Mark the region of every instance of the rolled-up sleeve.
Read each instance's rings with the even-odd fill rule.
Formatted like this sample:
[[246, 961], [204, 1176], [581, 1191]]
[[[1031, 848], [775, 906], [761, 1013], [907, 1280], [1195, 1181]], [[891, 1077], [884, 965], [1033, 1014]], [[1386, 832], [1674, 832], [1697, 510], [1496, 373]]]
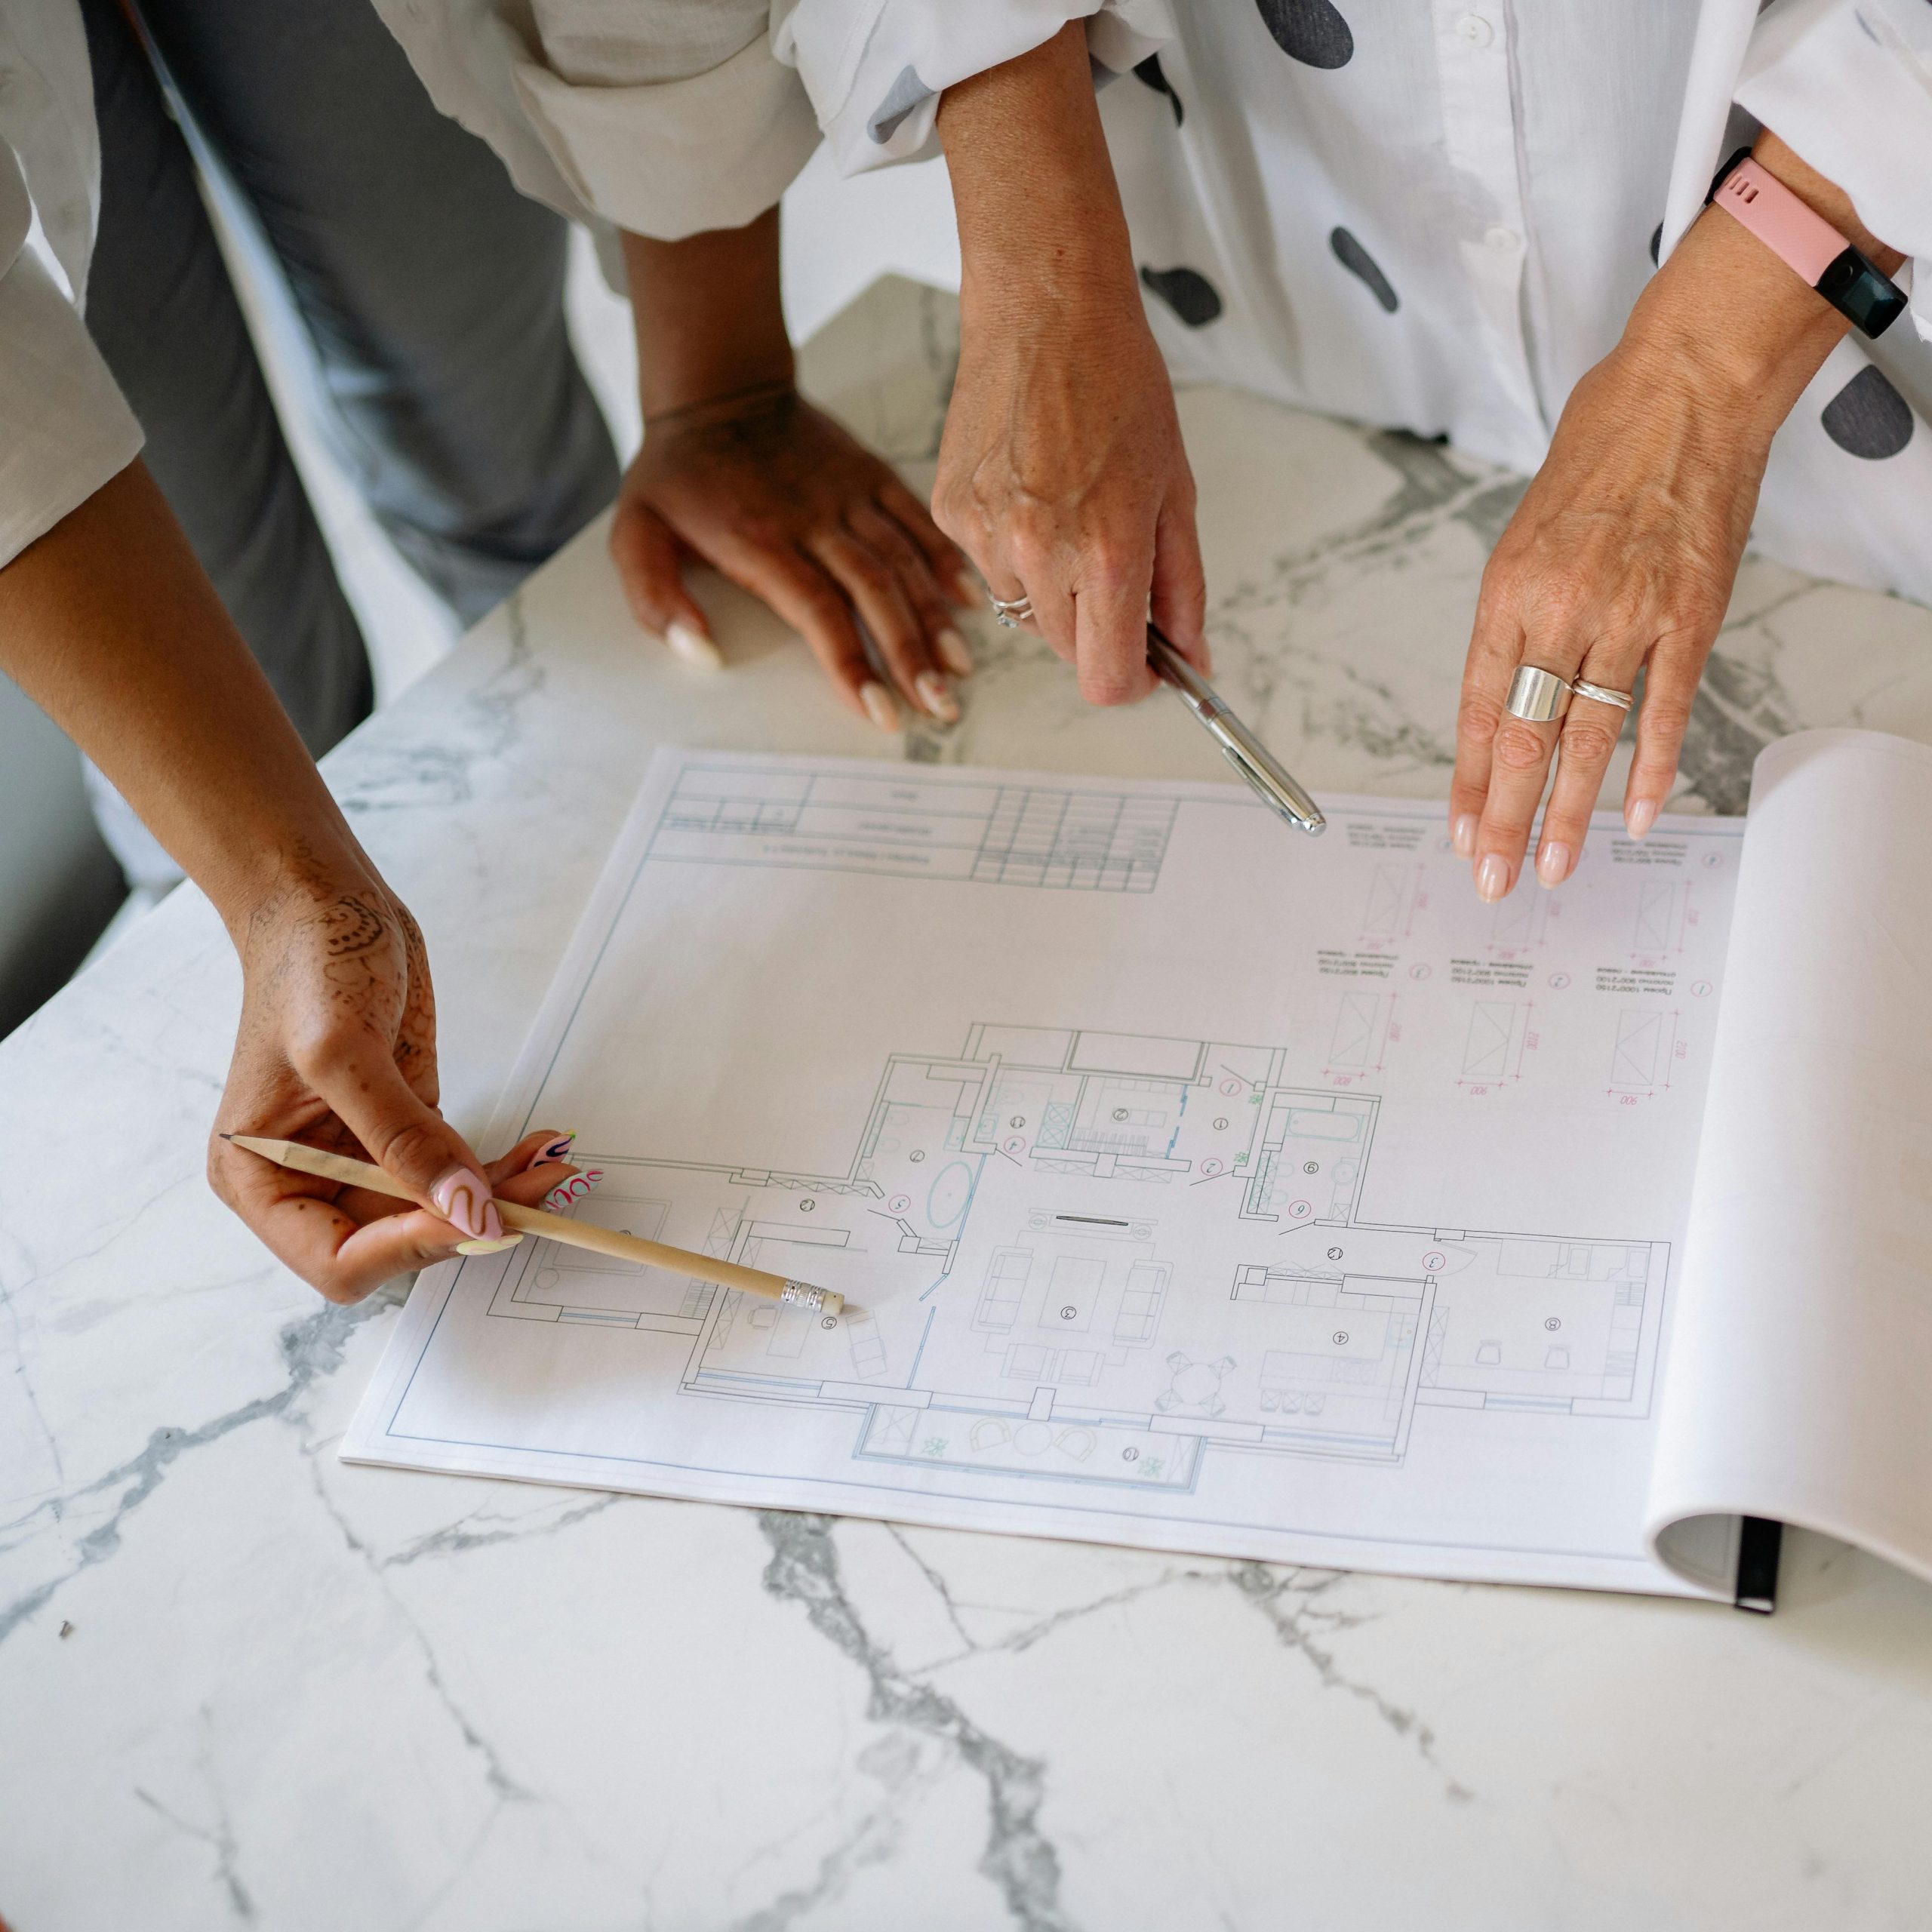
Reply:
[[26, 17], [0, 5], [0, 567], [11, 561], [132, 460], [141, 448], [142, 432], [69, 297], [30, 242], [36, 198], [42, 200], [42, 229], [78, 299], [83, 295], [92, 231], [97, 150], [94, 143], [91, 88], [77, 12], [52, 4]]
[[496, 149], [521, 189], [572, 217], [672, 241], [703, 230], [740, 227], [775, 204], [818, 143], [819, 131], [798, 74], [774, 57], [768, 29], [770, 0], [376, 0], [438, 106]]
[[1867, 228], [1888, 245], [1913, 258], [1912, 315], [1921, 337], [1932, 341], [1932, 8], [1924, 0], [1776, 0], [1757, 21], [1737, 91], [1738, 103], [1847, 195]]
[[1073, 20], [1085, 21], [1090, 57], [1104, 74], [1124, 73], [1158, 51], [1174, 34], [1166, 0], [780, 0], [771, 35], [777, 57], [796, 64], [841, 172], [849, 174], [889, 163], [927, 158], [940, 151], [936, 129], [938, 100], [946, 88], [1040, 47]]

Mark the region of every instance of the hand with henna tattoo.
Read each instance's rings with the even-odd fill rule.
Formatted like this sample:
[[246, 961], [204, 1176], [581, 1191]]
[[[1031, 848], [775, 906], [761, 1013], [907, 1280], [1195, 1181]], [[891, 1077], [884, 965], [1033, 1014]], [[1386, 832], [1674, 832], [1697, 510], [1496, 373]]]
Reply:
[[[530, 1204], [574, 1176], [565, 1137], [537, 1134], [486, 1166], [438, 1113], [434, 995], [420, 931], [359, 845], [139, 461], [134, 463], [0, 571], [0, 664], [90, 755], [217, 908], [244, 966], [244, 1003], [231, 1069], [209, 1149], [213, 1186], [284, 1262], [334, 1301], [355, 1301], [390, 1277], [504, 1235], [492, 1192]], [[275, 1167], [218, 1137], [224, 1131], [300, 1140], [377, 1161], [422, 1204], [345, 1189]]]

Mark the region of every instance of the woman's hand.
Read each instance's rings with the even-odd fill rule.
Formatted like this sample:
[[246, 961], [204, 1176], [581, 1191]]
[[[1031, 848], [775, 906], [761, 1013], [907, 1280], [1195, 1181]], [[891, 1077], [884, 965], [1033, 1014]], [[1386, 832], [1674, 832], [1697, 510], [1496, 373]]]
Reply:
[[971, 554], [996, 598], [1031, 599], [1032, 625], [1062, 659], [1076, 665], [1081, 695], [1100, 706], [1134, 702], [1152, 688], [1145, 632], [1151, 601], [1154, 620], [1205, 670], [1204, 588], [1195, 521], [1195, 497], [1167, 372], [1133, 286], [1063, 288], [1044, 294], [1020, 276], [995, 289], [977, 289], [963, 303], [961, 355], [943, 436], [933, 504], [939, 525]]
[[622, 236], [636, 331], [645, 442], [620, 490], [610, 543], [637, 620], [695, 662], [721, 663], [704, 614], [681, 582], [681, 559], [701, 558], [763, 601], [805, 637], [843, 701], [883, 729], [897, 731], [901, 718], [887, 678], [915, 709], [947, 723], [959, 715], [947, 675], [969, 675], [973, 660], [947, 606], [975, 601], [963, 558], [887, 464], [798, 395], [780, 297], [779, 212], [774, 208], [741, 229], [703, 232], [669, 243], [627, 232]]
[[948, 605], [974, 601], [964, 558], [891, 468], [782, 380], [654, 417], [620, 489], [610, 540], [613, 555], [637, 620], [699, 662], [721, 663], [703, 613], [683, 586], [679, 565], [686, 555], [704, 560], [766, 604], [804, 635], [844, 702], [884, 730], [898, 730], [900, 715], [881, 670], [915, 709], [950, 723], [960, 714], [947, 677], [970, 675], [973, 660]]
[[1204, 579], [1195, 524], [1195, 494], [1165, 366], [1147, 325], [1113, 174], [1094, 100], [1083, 22], [1075, 21], [1033, 51], [947, 90], [938, 117], [953, 185], [962, 248], [961, 355], [941, 450], [934, 505], [938, 523], [971, 553], [998, 598], [1030, 598], [1033, 625], [1062, 657], [1077, 664], [1082, 694], [1097, 704], [1132, 702], [1152, 688], [1145, 629], [1149, 612], [1183, 651], [1205, 669]]
[[[233, 1060], [210, 1144], [208, 1171], [212, 1186], [283, 1262], [334, 1302], [355, 1302], [394, 1275], [507, 1241], [492, 1192], [532, 1205], [577, 1171], [561, 1164], [568, 1138], [534, 1134], [499, 1161], [483, 1164], [438, 1112], [434, 997], [420, 931], [405, 908], [371, 873], [300, 865], [241, 921], [230, 920], [245, 971], [244, 1004]], [[420, 1206], [286, 1170], [227, 1142], [229, 1133], [294, 1140], [377, 1163], [415, 1195]]]
[[[1626, 715], [1619, 706], [1576, 695], [1560, 723], [1532, 723], [1504, 709], [1513, 673], [1524, 663], [1627, 694], [1644, 674], [1623, 815], [1633, 836], [1644, 835], [1669, 793], [1700, 676], [1727, 608], [1774, 432], [1848, 325], [1727, 212], [1712, 209], [1695, 223], [1636, 306], [1618, 347], [1578, 383], [1561, 415], [1550, 449], [1484, 570], [1463, 684], [1450, 816], [1455, 850], [1472, 861], [1479, 896], [1499, 900], [1515, 887], [1555, 760], [1535, 860], [1538, 880], [1553, 888], [1574, 871]], [[1848, 202], [1768, 133], [1758, 143], [1757, 158], [1888, 269], [1900, 259], [1859, 229]]]

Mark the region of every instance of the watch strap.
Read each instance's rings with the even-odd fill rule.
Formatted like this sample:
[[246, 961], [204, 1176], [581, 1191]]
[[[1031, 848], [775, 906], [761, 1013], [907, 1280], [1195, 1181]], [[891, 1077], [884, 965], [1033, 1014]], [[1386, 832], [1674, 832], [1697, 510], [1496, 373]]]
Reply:
[[1755, 160], [1746, 148], [1732, 155], [1715, 178], [1706, 201], [1723, 208], [1782, 259], [1806, 282], [1868, 337], [1880, 335], [1907, 306], [1906, 297], [1897, 285], [1826, 220]]

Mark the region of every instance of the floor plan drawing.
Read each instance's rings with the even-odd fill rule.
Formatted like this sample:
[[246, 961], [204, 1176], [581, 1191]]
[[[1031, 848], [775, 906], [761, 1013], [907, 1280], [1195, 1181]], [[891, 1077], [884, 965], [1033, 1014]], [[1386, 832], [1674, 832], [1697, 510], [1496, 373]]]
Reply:
[[612, 1226], [777, 1272], [822, 1279], [828, 1257], [859, 1249], [884, 1257], [903, 1288], [854, 1316], [826, 1318], [538, 1241], [504, 1276], [489, 1305], [493, 1317], [634, 1327], [690, 1338], [680, 1386], [685, 1395], [829, 1407], [856, 1415], [853, 1454], [1100, 1483], [1186, 1488], [1215, 1444], [1278, 1454], [1400, 1460], [1418, 1404], [1636, 1417], [1647, 1412], [1669, 1247], [1660, 1241], [1364, 1224], [1356, 1207], [1374, 1149], [1377, 1100], [1283, 1084], [1278, 1049], [986, 1024], [974, 1027], [957, 1057], [894, 1057], [885, 1071], [848, 1171], [835, 1175], [667, 1166], [587, 1149], [607, 1180], [576, 1211]]
[[[1688, 989], [1721, 977], [1737, 827], [1685, 823], [1638, 854], [1596, 840], [1555, 904], [1498, 908], [1476, 897], [1432, 803], [1331, 798], [1327, 837], [1300, 837], [1238, 786], [664, 749], [656, 758], [478, 1146], [569, 1125], [601, 1184], [568, 1211], [700, 1258], [667, 1272], [543, 1239], [438, 1267], [418, 1282], [343, 1448], [352, 1460], [1166, 1549], [1452, 1575], [1675, 1588], [1641, 1539], [1653, 1440], [1667, 1395], [1672, 1310], [1715, 1001], [1670, 998], [1624, 960], [1641, 892], [1662, 885]], [[712, 1286], [709, 1262], [741, 1263], [837, 1291], [832, 1315]], [[1702, 918], [1681, 915], [1693, 875]]]

